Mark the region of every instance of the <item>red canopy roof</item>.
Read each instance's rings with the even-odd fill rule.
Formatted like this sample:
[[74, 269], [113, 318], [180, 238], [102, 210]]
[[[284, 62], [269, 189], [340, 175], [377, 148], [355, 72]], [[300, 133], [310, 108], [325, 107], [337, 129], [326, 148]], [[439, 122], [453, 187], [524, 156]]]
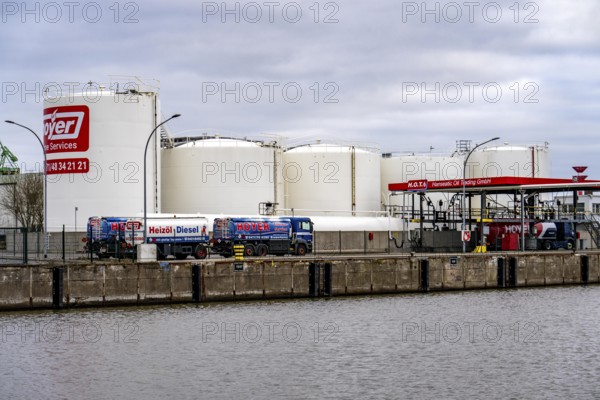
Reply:
[[[507, 190], [516, 187], [523, 188], [546, 187], [550, 189], [573, 189], [600, 188], [600, 181], [594, 180], [587, 180], [575, 182], [573, 179], [551, 178], [506, 177], [470, 178], [465, 180], [465, 188], [469, 189], [486, 188], [496, 191]], [[399, 183], [392, 183], [387, 186], [390, 191], [453, 191], [462, 190], [463, 184], [462, 178], [457, 179], [432, 181], [426, 180], [411, 180], [407, 182]]]

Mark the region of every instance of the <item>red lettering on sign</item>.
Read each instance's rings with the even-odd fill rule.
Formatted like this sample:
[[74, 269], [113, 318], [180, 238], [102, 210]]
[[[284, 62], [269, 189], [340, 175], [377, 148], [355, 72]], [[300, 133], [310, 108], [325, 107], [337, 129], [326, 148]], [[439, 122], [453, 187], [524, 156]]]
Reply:
[[143, 224], [139, 221], [127, 221], [126, 226], [127, 229], [140, 230], [142, 225]]
[[80, 106], [66, 106], [46, 108], [44, 111], [43, 124], [44, 128], [44, 146], [46, 154], [68, 152], [84, 152], [88, 150], [89, 146], [89, 108], [82, 105]]
[[408, 190], [417, 191], [423, 191], [427, 190], [428, 185], [428, 181], [426, 180], [412, 180], [408, 182]]
[[89, 159], [85, 158], [71, 158], [67, 159], [55, 159], [47, 160], [46, 165], [46, 173], [49, 175], [57, 174], [76, 173], [88, 173], [90, 165]]

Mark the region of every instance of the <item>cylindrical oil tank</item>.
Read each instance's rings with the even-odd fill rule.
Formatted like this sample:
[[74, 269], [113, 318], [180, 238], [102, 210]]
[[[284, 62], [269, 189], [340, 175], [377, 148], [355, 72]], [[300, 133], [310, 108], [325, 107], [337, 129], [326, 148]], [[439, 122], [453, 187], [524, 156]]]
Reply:
[[305, 145], [287, 149], [283, 155], [282, 173], [285, 187], [285, 204], [287, 209], [293, 209], [305, 214], [318, 215], [367, 215], [381, 210], [380, 197], [380, 156], [379, 151], [353, 146], [320, 144]]
[[162, 211], [166, 213], [186, 213], [252, 215], [259, 213], [261, 204], [278, 203], [275, 207], [282, 207], [283, 186], [278, 168], [280, 164], [281, 150], [278, 145], [240, 139], [216, 137], [204, 137], [162, 150]]
[[467, 163], [466, 174], [468, 178], [491, 177], [507, 176], [510, 177], [523, 177], [546, 178], [550, 177], [550, 166], [549, 147], [547, 143], [542, 144], [524, 145], [513, 145], [507, 144], [496, 146], [485, 147], [474, 151], [469, 158]]
[[[498, 177], [502, 176], [509, 177], [550, 178], [550, 155], [548, 143], [538, 144], [523, 144], [519, 145], [504, 143], [504, 145], [485, 147], [474, 151], [468, 159], [466, 170], [466, 178]], [[488, 194], [487, 203], [488, 207], [500, 209], [514, 209], [519, 203], [512, 195]], [[472, 207], [476, 209], [481, 207], [481, 200], [479, 196], [475, 196], [472, 201]]]
[[376, 232], [389, 231], [403, 231], [403, 220], [399, 218], [394, 218], [382, 216], [378, 217], [371, 216], [367, 217], [357, 216], [311, 216], [315, 232], [364, 232], [372, 231]]
[[[387, 205], [388, 201], [392, 206], [412, 206], [413, 196], [409, 195], [398, 195], [389, 197], [388, 185], [391, 183], [398, 183], [407, 182], [413, 180], [439, 180], [462, 179], [463, 158], [432, 154], [417, 154], [413, 153], [405, 154], [393, 154], [387, 153], [382, 155], [381, 162], [381, 185], [382, 203]], [[438, 208], [440, 199], [443, 203], [448, 202], [451, 196], [445, 193], [428, 193], [429, 198]]]
[[[69, 91], [55, 97], [49, 97], [44, 102], [43, 126], [44, 144], [47, 157], [47, 207], [48, 231], [60, 231], [64, 224], [67, 230], [84, 230], [88, 217], [98, 215], [133, 216], [143, 212], [144, 187], [143, 183], [144, 149], [147, 141], [160, 120], [160, 106], [156, 90], [144, 91], [140, 90], [117, 92], [99, 88], [78, 94]], [[149, 143], [146, 162], [146, 184], [147, 212], [157, 212], [160, 207], [159, 191], [160, 183], [159, 169], [160, 161], [160, 133], [155, 133]]]

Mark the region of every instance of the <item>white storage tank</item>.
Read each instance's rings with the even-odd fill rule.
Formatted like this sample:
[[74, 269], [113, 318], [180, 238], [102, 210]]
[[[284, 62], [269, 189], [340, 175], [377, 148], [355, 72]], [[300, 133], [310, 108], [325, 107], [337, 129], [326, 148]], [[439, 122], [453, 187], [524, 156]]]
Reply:
[[280, 147], [273, 143], [265, 143], [233, 138], [205, 137], [162, 150], [162, 212], [169, 213], [234, 214], [259, 214], [259, 203], [277, 203], [282, 208], [283, 186], [280, 174], [277, 170], [280, 164]]
[[546, 178], [550, 177], [550, 164], [549, 147], [548, 143], [528, 145], [512, 145], [505, 143], [505, 145], [485, 147], [474, 151], [469, 158], [466, 171], [467, 178], [492, 177], [506, 176], [515, 177], [523, 177]]
[[373, 217], [350, 216], [346, 217], [338, 216], [309, 216], [314, 224], [314, 232], [359, 232], [370, 231], [374, 232], [391, 231], [400, 231], [404, 230], [404, 221], [399, 218], [383, 217], [385, 216]]
[[[518, 145], [505, 143], [502, 145], [485, 147], [475, 150], [468, 159], [466, 174], [467, 178], [494, 177], [506, 176], [511, 177], [550, 178], [550, 161], [549, 146], [547, 142], [542, 144]], [[514, 209], [515, 205], [514, 196], [494, 194], [488, 196], [488, 203], [490, 207]], [[481, 207], [480, 198], [476, 195], [472, 202], [472, 206], [476, 209]], [[542, 194], [542, 198], [547, 197]]]
[[462, 165], [463, 161], [461, 158], [442, 155], [422, 154], [388, 154], [382, 155], [381, 164], [382, 185], [387, 190], [387, 183], [391, 183], [406, 182], [410, 180], [418, 180], [422, 179], [433, 180], [437, 180], [458, 179], [462, 177]]
[[352, 146], [325, 144], [302, 145], [284, 151], [282, 172], [285, 188], [285, 203], [286, 209], [294, 209], [303, 214], [318, 215], [370, 215], [381, 210], [380, 195], [380, 155], [378, 151]]
[[[44, 100], [43, 128], [44, 141], [47, 157], [48, 188], [47, 203], [48, 231], [60, 231], [64, 223], [67, 230], [84, 230], [87, 218], [96, 215], [134, 215], [143, 212], [144, 189], [143, 185], [144, 147], [149, 136], [160, 120], [160, 106], [157, 91], [153, 89], [117, 92], [106, 90], [97, 85], [90, 85], [91, 89], [77, 95], [68, 90], [56, 97]], [[160, 207], [160, 200], [157, 195], [160, 185], [159, 167], [160, 163], [160, 134], [155, 134], [148, 147], [147, 160], [147, 212], [157, 212]]]
[[[410, 205], [410, 198], [407, 196], [393, 196], [388, 198], [389, 194], [388, 185], [391, 183], [396, 183], [407, 182], [411, 180], [439, 180], [462, 179], [463, 158], [458, 157], [454, 157], [442, 155], [428, 154], [417, 154], [413, 153], [405, 154], [394, 154], [388, 153], [382, 155], [381, 162], [381, 185], [382, 203], [387, 205], [388, 201], [395, 206]], [[435, 204], [439, 204], [440, 200], [444, 201], [448, 200], [448, 195], [441, 193], [430, 193], [428, 195]]]

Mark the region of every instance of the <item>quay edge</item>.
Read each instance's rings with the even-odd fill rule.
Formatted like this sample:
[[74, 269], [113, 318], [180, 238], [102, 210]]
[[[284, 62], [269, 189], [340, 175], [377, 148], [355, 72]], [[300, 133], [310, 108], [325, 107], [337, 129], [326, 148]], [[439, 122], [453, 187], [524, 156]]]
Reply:
[[583, 284], [596, 284], [600, 282], [600, 251], [574, 252], [549, 252], [462, 254], [428, 254], [365, 256], [361, 255], [340, 257], [247, 259], [242, 263], [228, 260], [204, 260], [200, 261], [136, 263], [116, 260], [18, 266], [0, 265], [0, 310], [86, 307], [245, 300], [401, 293], [436, 291]]

